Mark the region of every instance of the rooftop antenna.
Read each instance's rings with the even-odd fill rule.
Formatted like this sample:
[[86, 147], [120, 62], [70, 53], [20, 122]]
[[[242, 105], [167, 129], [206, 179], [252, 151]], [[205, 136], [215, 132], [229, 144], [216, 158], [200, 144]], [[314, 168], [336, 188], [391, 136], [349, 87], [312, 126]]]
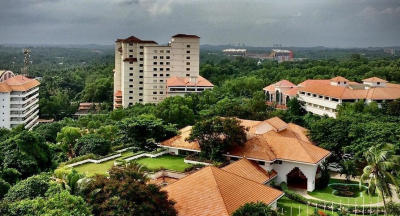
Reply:
[[24, 66], [21, 70], [21, 74], [26, 77], [30, 76], [29, 75], [29, 68], [28, 66], [30, 61], [29, 60], [31, 50], [29, 49], [24, 48], [22, 51], [24, 55]]

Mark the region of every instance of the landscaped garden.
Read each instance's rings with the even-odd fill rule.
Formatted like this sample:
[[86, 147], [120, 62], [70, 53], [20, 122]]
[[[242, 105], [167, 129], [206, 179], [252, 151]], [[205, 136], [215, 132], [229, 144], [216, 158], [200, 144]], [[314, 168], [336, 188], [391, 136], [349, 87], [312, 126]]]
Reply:
[[135, 160], [139, 163], [142, 164], [151, 169], [161, 168], [162, 167], [169, 170], [173, 170], [175, 171], [182, 172], [187, 168], [188, 168], [192, 165], [184, 163], [184, 156], [163, 155], [157, 158], [151, 158], [145, 157]]
[[337, 203], [348, 204], [349, 203], [353, 205], [355, 204], [360, 205], [377, 203], [383, 200], [376, 195], [368, 195], [365, 190], [365, 186], [360, 189], [358, 182], [353, 181], [349, 182], [344, 180], [335, 179], [331, 179], [329, 184], [326, 188], [322, 189], [316, 189], [312, 192], [308, 192], [309, 195], [318, 199], [325, 200], [329, 202], [333, 202]]

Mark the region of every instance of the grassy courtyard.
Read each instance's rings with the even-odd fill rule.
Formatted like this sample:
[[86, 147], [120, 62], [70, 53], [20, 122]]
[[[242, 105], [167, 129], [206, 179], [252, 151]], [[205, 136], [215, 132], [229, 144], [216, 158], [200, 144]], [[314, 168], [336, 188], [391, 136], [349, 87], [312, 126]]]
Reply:
[[182, 156], [164, 155], [157, 158], [151, 158], [145, 157], [135, 160], [139, 163], [142, 164], [151, 169], [163, 167], [163, 168], [180, 172], [183, 172], [185, 168], [192, 166], [189, 164], [184, 163], [184, 156]]
[[[87, 176], [92, 176], [95, 174], [106, 174], [106, 172], [114, 165], [114, 161], [116, 160], [111, 160], [98, 164], [92, 163], [88, 163], [74, 167], [75, 170], [82, 173], [86, 173]], [[120, 158], [129, 156], [135, 154], [131, 151], [126, 151], [122, 153]]]
[[[185, 168], [189, 167], [192, 165], [184, 163], [184, 157], [180, 156], [165, 155], [157, 158], [152, 158], [144, 157], [136, 160], [138, 163], [142, 164], [151, 169], [163, 167], [163, 168], [180, 172], [183, 172]], [[133, 155], [134, 153], [131, 151], [127, 151], [122, 153], [121, 157], [98, 164], [92, 163], [88, 163], [74, 167], [75, 170], [82, 173], [86, 173], [87, 176], [92, 176], [95, 174], [104, 174], [114, 165], [114, 161], [121, 158]]]
[[[381, 199], [383, 198], [378, 198], [378, 196], [377, 195], [371, 196], [365, 193], [365, 192], [366, 191], [362, 192], [362, 197], [352, 198], [342, 197], [333, 195], [333, 189], [329, 186], [324, 189], [320, 190], [321, 189], [316, 189], [312, 192], [308, 192], [309, 195], [316, 198], [328, 201], [329, 202], [341, 203], [345, 204], [349, 203], [353, 206], [356, 202], [358, 206], [359, 205], [363, 205], [363, 201], [366, 204], [370, 204], [377, 203], [383, 200]], [[331, 178], [330, 183], [345, 183], [358, 184], [358, 182], [353, 182], [355, 181], [349, 182], [348, 182], [344, 180], [332, 179]]]

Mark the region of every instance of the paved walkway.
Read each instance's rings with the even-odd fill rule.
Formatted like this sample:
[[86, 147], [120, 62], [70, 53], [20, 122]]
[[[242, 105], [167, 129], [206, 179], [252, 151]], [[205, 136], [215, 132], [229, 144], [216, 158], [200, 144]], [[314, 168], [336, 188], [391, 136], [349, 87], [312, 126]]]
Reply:
[[[312, 199], [329, 202], [329, 201], [324, 200], [311, 196], [308, 194], [306, 189], [302, 189], [292, 188], [290, 189], [292, 190], [299, 194], [308, 199]], [[392, 185], [391, 187], [393, 194], [392, 201], [398, 203], [400, 203], [400, 200], [395, 191], [395, 189]], [[342, 175], [341, 177], [339, 173], [331, 172], [331, 178], [334, 179], [341, 179], [345, 180], [345, 177]], [[374, 207], [379, 206], [384, 206], [383, 201], [381, 202], [376, 203], [372, 204], [358, 205], [356, 206]], [[354, 179], [350, 179], [354, 181], [359, 181], [359, 178], [357, 177]], [[348, 204], [342, 203], [342, 205], [346, 205]], [[387, 202], [389, 202], [388, 198], [387, 200], [386, 198]], [[341, 203], [337, 203], [335, 204], [339, 204]], [[349, 205], [353, 205], [355, 204], [351, 204]]]

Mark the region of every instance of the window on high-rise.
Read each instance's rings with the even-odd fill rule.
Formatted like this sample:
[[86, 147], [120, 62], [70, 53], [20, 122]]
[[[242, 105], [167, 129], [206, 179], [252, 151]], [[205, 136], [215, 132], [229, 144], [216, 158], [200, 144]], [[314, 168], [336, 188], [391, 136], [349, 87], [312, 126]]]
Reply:
[[187, 48], [190, 48], [190, 45], [187, 45]]
[[188, 51], [186, 51], [187, 54], [191, 54], [190, 53], [189, 49]]

